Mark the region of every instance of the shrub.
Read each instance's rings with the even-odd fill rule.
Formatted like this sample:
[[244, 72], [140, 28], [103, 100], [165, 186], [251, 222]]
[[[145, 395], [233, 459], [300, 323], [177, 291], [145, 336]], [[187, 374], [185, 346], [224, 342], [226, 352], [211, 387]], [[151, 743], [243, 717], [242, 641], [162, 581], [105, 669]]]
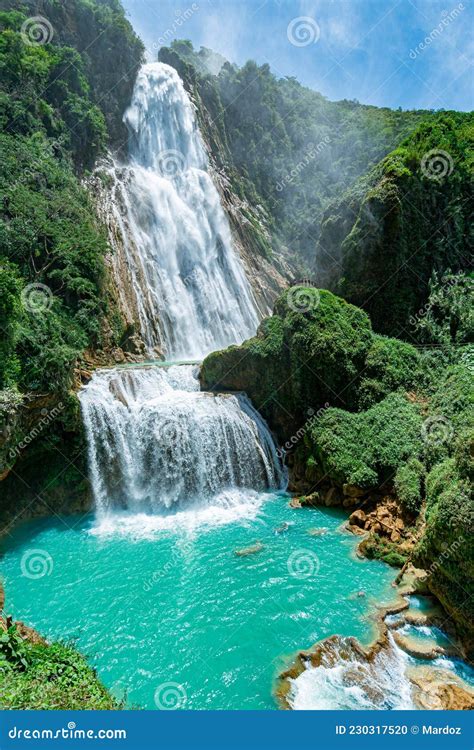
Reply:
[[398, 497], [405, 507], [410, 511], [414, 513], [418, 512], [421, 506], [422, 498], [422, 488], [424, 472], [424, 466], [418, 459], [412, 458], [398, 468], [395, 478], [395, 489]]
[[309, 449], [313, 452], [323, 471], [334, 481], [339, 484], [348, 483], [369, 489], [391, 480], [399, 468], [410, 459], [416, 459], [422, 451], [421, 430], [421, 419], [418, 407], [399, 394], [391, 394], [382, 401], [366, 411], [354, 414], [338, 409], [330, 408], [324, 411], [314, 422], [308, 434]]
[[392, 392], [400, 389], [407, 390], [419, 389], [427, 379], [427, 368], [424, 360], [414, 346], [400, 340], [379, 335], [374, 335], [371, 346], [367, 354], [362, 382], [359, 391], [359, 404], [361, 408], [367, 408]]
[[4, 660], [0, 664], [0, 704], [3, 709], [64, 710], [81, 710], [86, 709], [107, 710], [120, 708], [119, 704], [108, 693], [97, 677], [95, 672], [75, 649], [62, 643], [44, 644], [34, 644], [22, 638], [18, 633], [14, 625], [8, 631], [0, 636], [0, 653]]

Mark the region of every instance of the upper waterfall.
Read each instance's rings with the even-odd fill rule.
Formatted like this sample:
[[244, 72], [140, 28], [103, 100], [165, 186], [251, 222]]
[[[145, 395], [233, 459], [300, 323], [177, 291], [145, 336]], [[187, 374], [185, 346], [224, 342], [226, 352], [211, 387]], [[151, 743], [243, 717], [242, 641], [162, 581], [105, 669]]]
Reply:
[[150, 354], [158, 347], [168, 359], [201, 358], [211, 351], [243, 340], [254, 335], [258, 322], [255, 300], [241, 264], [233, 248], [230, 230], [217, 190], [208, 172], [208, 158], [196, 124], [193, 108], [177, 72], [169, 66], [159, 62], [142, 66], [136, 81], [131, 103], [124, 116], [129, 135], [129, 163], [125, 166], [114, 165], [109, 174], [111, 185], [107, 205], [116, 253], [122, 253], [134, 300], [133, 304], [139, 319], [141, 336]]

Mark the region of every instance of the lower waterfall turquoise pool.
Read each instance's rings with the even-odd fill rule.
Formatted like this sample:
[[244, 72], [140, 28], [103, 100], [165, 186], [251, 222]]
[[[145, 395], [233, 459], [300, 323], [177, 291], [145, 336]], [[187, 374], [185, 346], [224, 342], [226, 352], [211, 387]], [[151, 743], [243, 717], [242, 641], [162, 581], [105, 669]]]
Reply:
[[367, 643], [373, 636], [372, 616], [376, 602], [392, 600], [395, 571], [383, 563], [358, 559], [355, 554], [357, 539], [342, 529], [346, 514], [336, 510], [289, 508], [287, 494], [250, 495], [226, 508], [183, 512], [165, 517], [157, 524], [151, 516], [113, 516], [99, 526], [94, 516], [44, 519], [21, 524], [2, 544], [2, 569], [6, 592], [6, 610], [32, 626], [49, 639], [71, 640], [96, 668], [105, 685], [129, 707], [205, 709], [272, 709], [277, 707], [273, 694], [274, 680], [298, 651], [333, 633], [355, 636]]

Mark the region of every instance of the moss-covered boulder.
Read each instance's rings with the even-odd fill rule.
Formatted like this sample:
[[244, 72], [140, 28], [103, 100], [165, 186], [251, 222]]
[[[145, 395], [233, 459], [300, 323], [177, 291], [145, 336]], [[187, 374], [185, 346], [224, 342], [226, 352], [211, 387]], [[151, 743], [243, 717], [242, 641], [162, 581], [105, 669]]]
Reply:
[[288, 437], [307, 415], [307, 409], [317, 410], [326, 403], [352, 409], [357, 406], [357, 387], [373, 337], [369, 318], [365, 313], [327, 291], [295, 286], [283, 294], [276, 303], [273, 316], [263, 321], [256, 336], [238, 347], [234, 346], [224, 351], [211, 354], [204, 360], [201, 371], [201, 384], [204, 389], [245, 390], [254, 403], [282, 438]]
[[368, 408], [396, 390], [406, 391], [420, 385], [426, 378], [424, 359], [411, 344], [374, 334], [368, 317], [364, 312], [327, 291], [309, 287], [295, 286], [286, 291], [276, 302], [273, 316], [263, 321], [256, 337], [224, 351], [212, 353], [204, 360], [201, 371], [201, 384], [204, 389], [245, 390], [283, 441], [288, 440], [309, 417], [324, 407], [332, 406], [351, 411]]

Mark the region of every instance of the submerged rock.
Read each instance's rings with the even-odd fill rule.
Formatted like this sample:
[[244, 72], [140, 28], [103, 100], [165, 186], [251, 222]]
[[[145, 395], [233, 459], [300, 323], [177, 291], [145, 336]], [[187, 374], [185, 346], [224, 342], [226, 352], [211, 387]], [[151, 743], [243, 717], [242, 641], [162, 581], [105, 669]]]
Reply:
[[359, 591], [351, 593], [347, 598], [352, 601], [360, 598], [364, 598], [366, 596], [366, 592], [362, 590], [359, 590]]
[[311, 536], [317, 537], [325, 535], [328, 531], [329, 529], [326, 527], [313, 527], [315, 528], [311, 528], [307, 529], [307, 533]]
[[235, 550], [234, 553], [237, 556], [242, 557], [258, 553], [265, 547], [261, 542], [256, 542], [255, 544], [246, 548], [243, 548], [239, 550]]
[[301, 503], [301, 498], [297, 497], [292, 497], [289, 502], [288, 504], [290, 508], [294, 509], [298, 509], [302, 507], [303, 507]]

